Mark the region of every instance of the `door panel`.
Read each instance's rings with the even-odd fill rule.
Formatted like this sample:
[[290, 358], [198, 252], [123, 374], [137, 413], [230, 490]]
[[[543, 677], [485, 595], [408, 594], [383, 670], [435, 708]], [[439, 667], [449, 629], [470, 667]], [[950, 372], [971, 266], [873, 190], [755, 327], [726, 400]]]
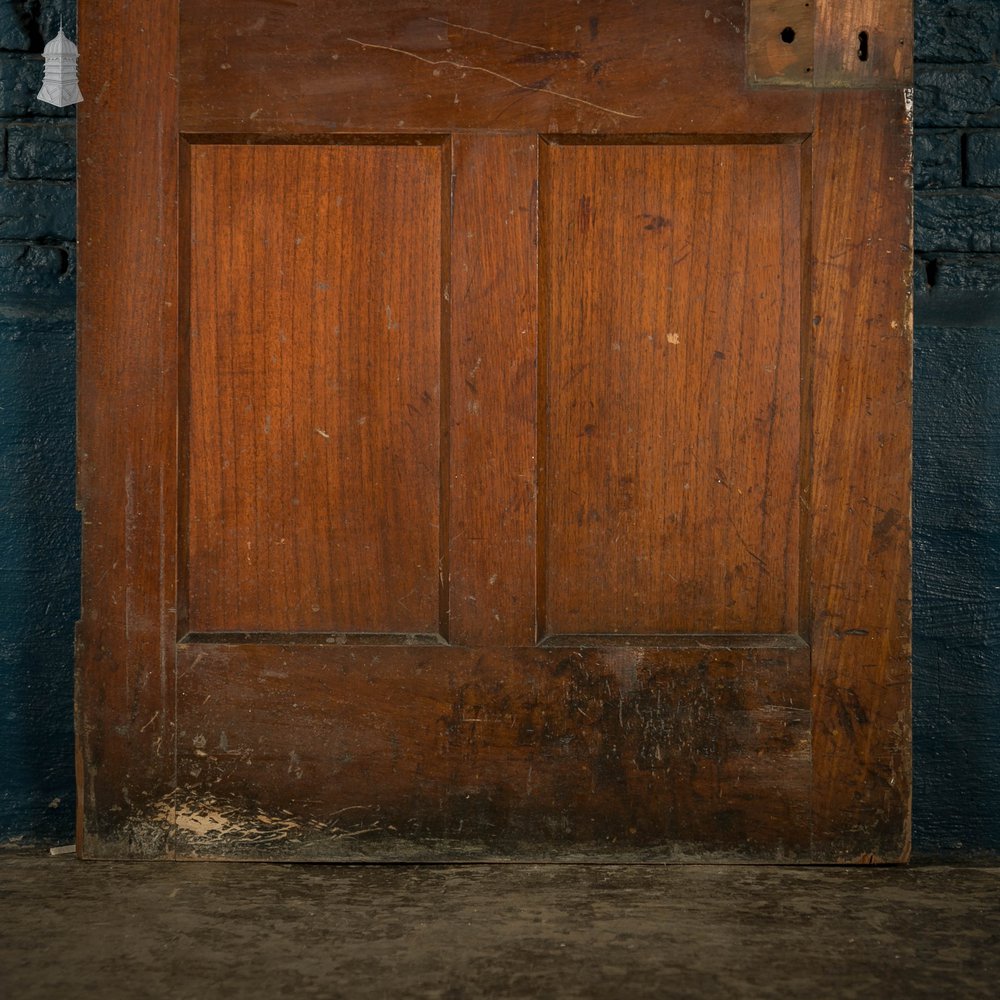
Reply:
[[742, 2], [727, 0], [712, 13], [681, 0], [623, 3], [302, 3], [187, 0], [138, 10], [119, 1], [87, 10], [81, 40], [100, 55], [83, 83], [102, 100], [81, 110], [80, 502], [84, 515], [84, 604], [78, 639], [80, 851], [88, 856], [374, 859], [901, 860], [908, 854], [909, 120], [904, 93], [749, 87]]
[[442, 146], [404, 145], [302, 146], [196, 144], [190, 147], [190, 289], [188, 446], [188, 629], [193, 632], [438, 633], [440, 625], [441, 459]]
[[544, 143], [542, 229], [546, 301], [542, 349], [544, 424], [544, 631], [550, 634], [624, 633], [795, 632], [798, 624], [798, 494], [800, 458], [800, 145], [628, 145]]

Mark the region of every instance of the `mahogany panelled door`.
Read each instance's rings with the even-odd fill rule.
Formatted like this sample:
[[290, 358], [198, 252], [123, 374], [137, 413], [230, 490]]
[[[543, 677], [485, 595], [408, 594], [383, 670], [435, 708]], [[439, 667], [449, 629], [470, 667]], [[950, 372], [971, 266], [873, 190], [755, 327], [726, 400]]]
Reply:
[[82, 60], [79, 500], [84, 519], [83, 613], [78, 632], [79, 852], [87, 857], [435, 860], [439, 859], [905, 861], [909, 851], [910, 112], [907, 85], [911, 35], [906, 2], [370, 0], [352, 4], [278, 0], [112, 1], [81, 9]]

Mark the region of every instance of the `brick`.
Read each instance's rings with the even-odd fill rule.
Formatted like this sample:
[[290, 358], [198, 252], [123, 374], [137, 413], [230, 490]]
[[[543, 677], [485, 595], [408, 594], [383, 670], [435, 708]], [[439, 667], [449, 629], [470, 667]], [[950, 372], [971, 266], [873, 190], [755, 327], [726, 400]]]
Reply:
[[38, 27], [40, 39], [47, 41], [56, 36], [61, 24], [66, 35], [73, 40], [78, 40], [77, 25], [77, 0], [46, 0], [38, 15]]
[[914, 307], [917, 326], [959, 326], [971, 329], [1000, 328], [1000, 254], [937, 254], [928, 260], [917, 258], [914, 275]]
[[[60, 338], [26, 342], [0, 341], [0, 368], [4, 373], [4, 418], [0, 425], [0, 508], [5, 514], [4, 531], [0, 536], [0, 586], [4, 591], [5, 633], [20, 632], [20, 639], [48, 637], [65, 628], [75, 609], [79, 575], [74, 565], [78, 556], [79, 519], [73, 509], [73, 491], [75, 348], [72, 339]], [[49, 593], [52, 604], [47, 610], [45, 595]]]
[[1000, 423], [1000, 394], [996, 390], [996, 374], [1000, 367], [1000, 330], [923, 328], [916, 331], [914, 357], [914, 509], [917, 526], [928, 531], [974, 531], [1000, 524], [1000, 453], [996, 448], [996, 428]]
[[918, 128], [925, 127], [987, 126], [1000, 124], [1000, 68], [992, 65], [960, 68], [917, 67], [915, 77], [915, 124]]
[[[1000, 715], [1000, 673], [997, 669], [997, 652], [974, 642], [966, 645], [946, 632], [932, 638], [915, 634], [913, 652], [914, 809], [913, 814], [913, 841], [919, 851], [929, 857], [932, 853], [957, 851], [966, 857], [980, 851], [995, 858], [997, 839], [997, 818], [1000, 813], [1000, 729], [995, 722]], [[936, 544], [945, 548], [949, 543], [947, 537], [937, 538]], [[915, 617], [925, 613], [919, 601], [914, 608]]]
[[44, 297], [49, 301], [72, 299], [74, 289], [75, 269], [75, 255], [67, 248], [17, 243], [11, 244], [0, 244], [0, 299], [10, 299]]
[[23, 5], [11, 3], [10, 0], [0, 0], [0, 50], [9, 51], [29, 51], [32, 46], [32, 34], [33, 22], [23, 9]]
[[915, 0], [915, 57], [919, 62], [940, 63], [966, 63], [989, 62], [1000, 47], [1000, 8], [994, 0]]
[[36, 78], [40, 81], [41, 60], [30, 60], [20, 56], [0, 54], [0, 115], [10, 117], [30, 114], [33, 109], [34, 95], [40, 86], [40, 82], [36, 85]]
[[76, 39], [76, 0], [46, 0], [43, 5], [34, 0], [0, 0], [0, 51], [40, 52], [45, 41], [55, 36], [61, 24], [69, 37]]
[[[955, 640], [1000, 648], [1000, 568], [1000, 531], [986, 524], [973, 531], [924, 531], [918, 524], [913, 533], [913, 560], [920, 568], [915, 577], [914, 602], [921, 609], [914, 619], [914, 633], [925, 636], [946, 635]], [[974, 460], [975, 450], [971, 449], [965, 456], [967, 461]], [[991, 460], [988, 454], [978, 460]]]
[[960, 187], [962, 182], [961, 143], [959, 132], [918, 132], [914, 138], [914, 184], [917, 189]]
[[973, 187], [1000, 187], [1000, 131], [968, 134], [966, 141], [966, 185]]
[[928, 294], [930, 290], [928, 279], [928, 267], [936, 267], [936, 260], [926, 260], [916, 255], [914, 259], [913, 280], [913, 293], [915, 297]]
[[34, 178], [57, 179], [73, 179], [76, 171], [76, 152], [75, 127], [73, 123], [47, 123], [35, 122], [12, 125], [8, 127], [8, 172], [10, 177], [24, 179]]
[[[0, 436], [5, 445], [0, 454], [0, 469], [17, 473], [30, 469], [39, 486], [72, 478], [72, 434], [75, 376], [75, 345], [72, 338], [52, 337], [47, 339], [19, 340], [0, 340], [0, 366], [5, 378], [4, 413]], [[30, 482], [20, 491], [17, 480], [0, 475], [0, 509], [4, 509], [12, 499], [19, 499], [19, 505], [26, 508], [31, 506]], [[54, 459], [59, 453], [71, 459], [65, 463], [51, 461], [45, 456], [50, 450]]]
[[7, 181], [0, 181], [0, 239], [11, 240], [55, 239], [62, 240], [72, 240], [75, 236], [75, 188], [71, 183], [52, 181]]
[[1000, 254], [964, 254], [956, 255], [942, 254], [935, 257], [933, 272], [933, 290], [940, 292], [965, 291], [984, 292], [1000, 289]]
[[73, 340], [75, 333], [75, 310], [73, 300], [55, 302], [46, 299], [28, 300], [14, 300], [0, 296], [0, 344], [9, 342], [30, 345], [40, 341]]
[[0, 53], [0, 117], [20, 117], [40, 115], [56, 118], [72, 117], [75, 113], [74, 106], [62, 109], [37, 101], [36, 96], [41, 86], [43, 70], [42, 56]]
[[1000, 194], [969, 191], [952, 194], [940, 194], [933, 192], [918, 192], [914, 198], [915, 250], [927, 253], [938, 251], [981, 252], [1000, 252]]

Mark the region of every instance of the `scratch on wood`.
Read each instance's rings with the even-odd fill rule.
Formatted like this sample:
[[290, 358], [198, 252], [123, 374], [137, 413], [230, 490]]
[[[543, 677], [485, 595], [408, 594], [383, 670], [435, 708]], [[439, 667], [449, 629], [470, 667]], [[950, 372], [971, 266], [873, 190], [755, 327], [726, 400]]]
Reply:
[[739, 542], [748, 555], [760, 565], [762, 572], [768, 573], [766, 562], [756, 553], [751, 549], [739, 530], [731, 514], [727, 510], [727, 517], [732, 528]]
[[412, 52], [394, 47], [372, 43], [366, 43], [351, 37], [345, 39], [365, 49], [376, 49], [404, 55], [432, 66], [447, 65], [462, 70], [484, 73], [520, 89], [535, 93], [543, 93], [596, 109], [605, 113], [638, 120], [641, 116], [603, 106], [587, 100], [546, 87], [539, 87], [523, 84], [509, 77], [486, 68], [450, 60], [433, 60]]
[[716, 15], [715, 13], [710, 10], [706, 9], [704, 13], [705, 19], [710, 19], [717, 24], [723, 21], [731, 27], [736, 34], [741, 34], [741, 30], [739, 26], [733, 22], [730, 18], [723, 14]]
[[129, 652], [124, 661], [124, 688], [127, 698], [132, 699], [132, 663], [131, 647], [133, 631], [132, 627], [135, 572], [135, 555], [137, 548], [135, 536], [137, 531], [135, 503], [135, 474], [133, 469], [127, 468], [125, 479], [124, 544], [124, 552], [127, 582], [124, 588], [124, 636], [126, 648]]
[[429, 16], [428, 20], [437, 23], [453, 27], [459, 30], [480, 34], [513, 44], [522, 46], [544, 52], [548, 50], [544, 47], [525, 42], [483, 30], [462, 25], [439, 18]]

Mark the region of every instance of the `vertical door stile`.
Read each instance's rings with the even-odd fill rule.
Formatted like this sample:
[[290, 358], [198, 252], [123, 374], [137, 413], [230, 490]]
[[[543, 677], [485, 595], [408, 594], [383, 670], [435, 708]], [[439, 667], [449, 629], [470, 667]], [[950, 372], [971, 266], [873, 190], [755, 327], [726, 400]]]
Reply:
[[537, 138], [531, 134], [495, 135], [483, 134], [454, 136], [454, 218], [451, 272], [451, 461], [449, 555], [450, 572], [450, 641], [456, 645], [514, 647], [535, 645], [536, 454], [537, 236]]

